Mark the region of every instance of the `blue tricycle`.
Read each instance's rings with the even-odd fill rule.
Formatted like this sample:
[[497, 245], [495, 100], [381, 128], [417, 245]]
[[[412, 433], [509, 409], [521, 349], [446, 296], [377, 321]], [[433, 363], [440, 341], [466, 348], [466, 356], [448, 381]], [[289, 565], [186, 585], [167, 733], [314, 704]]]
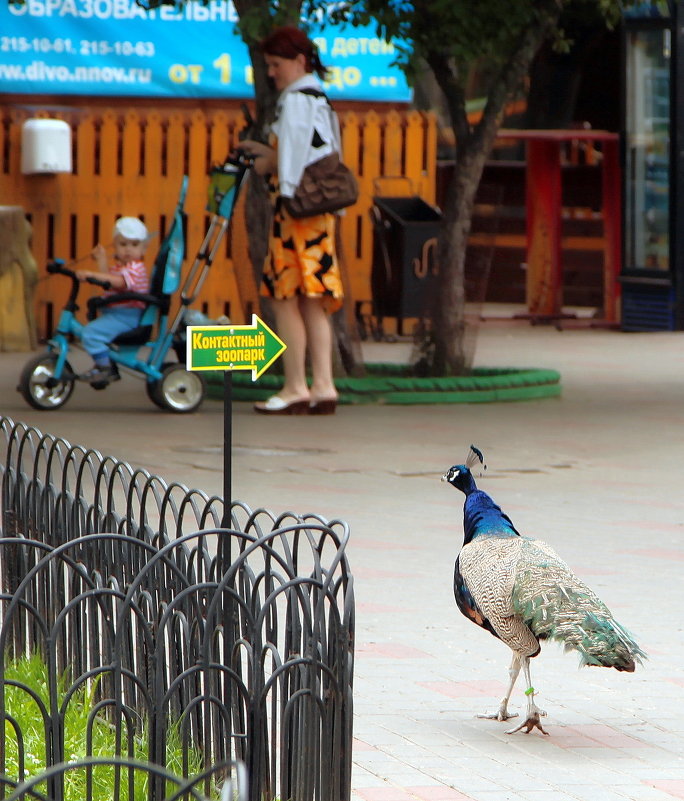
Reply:
[[[179, 287], [185, 246], [183, 208], [189, 179], [184, 177], [170, 230], [163, 241], [153, 267], [149, 294], [120, 292], [104, 297], [94, 297], [88, 300], [88, 319], [93, 319], [102, 306], [124, 300], [140, 300], [146, 303], [138, 326], [118, 336], [109, 346], [109, 355], [116, 371], [123, 370], [144, 379], [148, 398], [161, 409], [176, 413], [189, 413], [199, 408], [205, 396], [206, 383], [201, 373], [186, 370], [185, 326], [197, 320], [198, 313], [188, 308], [197, 296], [212, 264], [220, 243], [228, 228], [240, 186], [248, 165], [242, 161], [229, 158], [225, 163], [212, 169], [207, 210], [214, 212], [207, 233], [180, 292], [180, 307], [169, 325], [171, 300]], [[29, 405], [38, 410], [56, 410], [69, 401], [78, 378], [69, 361], [70, 349], [80, 340], [84, 326], [77, 317], [77, 299], [81, 284], [75, 272], [67, 267], [61, 259], [47, 265], [47, 273], [68, 276], [73, 284], [55, 331], [47, 343], [47, 351], [29, 360], [23, 368], [17, 388]], [[95, 390], [105, 389], [110, 381], [89, 382]], [[108, 281], [91, 278], [88, 282], [109, 289]]]

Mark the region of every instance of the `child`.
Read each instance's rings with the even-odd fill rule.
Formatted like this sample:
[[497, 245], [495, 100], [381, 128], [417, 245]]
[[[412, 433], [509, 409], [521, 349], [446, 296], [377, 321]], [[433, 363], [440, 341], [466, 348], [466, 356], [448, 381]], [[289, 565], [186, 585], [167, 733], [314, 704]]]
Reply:
[[[91, 254], [98, 267], [97, 271], [77, 270], [78, 279], [84, 280], [92, 277], [110, 282], [112, 288], [102, 293], [106, 296], [128, 291], [144, 293], [149, 292], [149, 277], [142, 261], [149, 238], [147, 228], [141, 220], [133, 217], [122, 217], [116, 221], [113, 232], [114, 264], [108, 265], [105, 248], [99, 243]], [[108, 344], [120, 334], [136, 327], [139, 323], [141, 312], [145, 305], [142, 301], [129, 300], [114, 303], [103, 307], [98, 317], [86, 325], [82, 334], [82, 344], [94, 361], [94, 366], [78, 378], [91, 383], [107, 383], [120, 378], [117, 368], [110, 360]]]

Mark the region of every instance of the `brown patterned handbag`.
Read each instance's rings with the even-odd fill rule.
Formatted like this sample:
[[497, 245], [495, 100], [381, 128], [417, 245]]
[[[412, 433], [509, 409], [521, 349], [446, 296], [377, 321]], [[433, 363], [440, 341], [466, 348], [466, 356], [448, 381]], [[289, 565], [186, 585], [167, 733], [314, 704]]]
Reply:
[[335, 212], [352, 205], [357, 201], [359, 192], [356, 178], [346, 165], [341, 161], [337, 152], [333, 152], [306, 167], [293, 198], [283, 198], [285, 209], [294, 218], [310, 217], [325, 213]]

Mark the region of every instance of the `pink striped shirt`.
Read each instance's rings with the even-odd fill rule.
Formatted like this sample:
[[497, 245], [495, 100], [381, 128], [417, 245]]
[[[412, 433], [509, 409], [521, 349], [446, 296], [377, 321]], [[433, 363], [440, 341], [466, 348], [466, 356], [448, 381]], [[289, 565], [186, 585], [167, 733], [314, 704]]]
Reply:
[[[125, 291], [148, 293], [150, 286], [150, 280], [144, 263], [139, 261], [133, 261], [124, 265], [116, 263], [110, 266], [109, 271], [112, 273], [119, 274], [124, 278], [125, 284]], [[141, 301], [122, 301], [111, 305], [115, 307], [145, 308], [145, 303]], [[123, 291], [121, 290], [108, 290], [103, 293], [104, 297]]]

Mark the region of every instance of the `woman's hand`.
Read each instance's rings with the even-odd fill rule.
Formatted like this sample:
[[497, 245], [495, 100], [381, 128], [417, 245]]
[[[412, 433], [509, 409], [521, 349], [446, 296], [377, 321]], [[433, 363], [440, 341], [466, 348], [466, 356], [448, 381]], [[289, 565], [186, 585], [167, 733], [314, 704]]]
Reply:
[[263, 143], [250, 139], [240, 142], [239, 149], [244, 152], [253, 159], [253, 168], [256, 173], [260, 175], [265, 175], [277, 171], [277, 154], [275, 149]]

